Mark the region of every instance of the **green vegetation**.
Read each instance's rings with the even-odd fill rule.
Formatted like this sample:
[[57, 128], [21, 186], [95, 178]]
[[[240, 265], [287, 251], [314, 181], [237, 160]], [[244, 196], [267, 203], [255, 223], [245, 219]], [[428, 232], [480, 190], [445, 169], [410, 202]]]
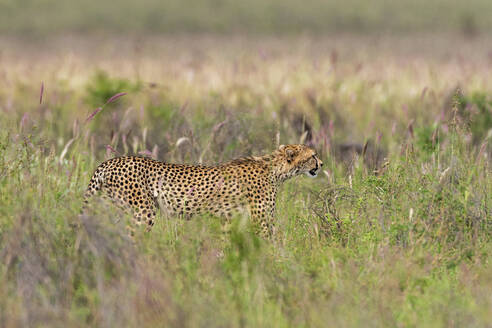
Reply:
[[107, 72], [101, 71], [97, 71], [92, 78], [92, 79], [87, 82], [87, 94], [86, 103], [91, 106], [95, 108], [103, 104], [116, 94], [126, 92], [135, 93], [139, 91], [140, 87], [137, 83], [132, 83], [126, 79], [118, 79], [112, 78], [108, 76]]
[[481, 92], [476, 92], [469, 96], [461, 94], [457, 95], [459, 113], [461, 117], [463, 117], [469, 128], [475, 142], [479, 142], [485, 138], [490, 138], [492, 122], [492, 97], [485, 93]]
[[[339, 43], [327, 52], [318, 41], [295, 40], [276, 44], [237, 41], [184, 39], [168, 49], [150, 41], [134, 58], [132, 53], [117, 58], [112, 52], [78, 52], [76, 56], [59, 52], [39, 53], [36, 70], [20, 45], [6, 48], [0, 83], [0, 326], [149, 327], [488, 327], [492, 321], [492, 221], [491, 118], [492, 70], [485, 53], [476, 51], [483, 43], [463, 45], [463, 51], [474, 54], [458, 65], [453, 44], [442, 52], [454, 54], [446, 62], [437, 54], [419, 46], [419, 56], [400, 55], [398, 49], [372, 50], [365, 41]], [[314, 145], [321, 155], [327, 170], [316, 179], [301, 177], [286, 183], [278, 200], [277, 241], [263, 241], [250, 232], [249, 221], [238, 217], [227, 236], [222, 235], [220, 218], [204, 216], [187, 221], [160, 215], [151, 233], [138, 229], [134, 242], [128, 239], [125, 226], [129, 217], [104, 202], [95, 202], [87, 215], [80, 215], [83, 192], [94, 169], [103, 159], [120, 154], [150, 154], [163, 161], [213, 163], [244, 155], [270, 152], [278, 143], [295, 143], [302, 139]], [[112, 95], [128, 92], [94, 114]], [[404, 40], [410, 48], [420, 40]], [[39, 100], [41, 80], [44, 84], [41, 104]]]

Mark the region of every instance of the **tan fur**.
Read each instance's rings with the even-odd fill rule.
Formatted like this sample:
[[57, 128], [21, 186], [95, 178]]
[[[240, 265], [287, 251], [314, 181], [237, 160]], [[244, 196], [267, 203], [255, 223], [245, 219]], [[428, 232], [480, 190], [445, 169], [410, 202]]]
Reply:
[[137, 225], [144, 222], [150, 227], [154, 224], [156, 209], [159, 205], [168, 215], [184, 215], [189, 217], [202, 213], [211, 213], [229, 218], [237, 211], [245, 209], [250, 213], [253, 221], [260, 225], [262, 235], [271, 235], [274, 223], [276, 195], [279, 187], [286, 179], [304, 173], [310, 176], [316, 176], [323, 164], [314, 150], [304, 145], [283, 145], [271, 154], [259, 157], [246, 157], [213, 166], [170, 164], [141, 157], [122, 157], [110, 159], [99, 166], [91, 179], [85, 195], [86, 203], [91, 196], [100, 191], [116, 203], [132, 210]]

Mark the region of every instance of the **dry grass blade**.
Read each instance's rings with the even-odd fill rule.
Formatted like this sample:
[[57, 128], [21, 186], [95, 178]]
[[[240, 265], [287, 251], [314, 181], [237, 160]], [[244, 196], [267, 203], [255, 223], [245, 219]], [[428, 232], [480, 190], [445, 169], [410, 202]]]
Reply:
[[65, 156], [68, 150], [68, 149], [72, 143], [73, 143], [75, 139], [73, 138], [69, 140], [63, 149], [61, 153], [59, 158], [59, 162], [60, 164], [62, 163]]
[[203, 160], [205, 155], [209, 150], [210, 152], [210, 148], [215, 139], [217, 135], [223, 127], [228, 121], [228, 119], [224, 120], [225, 121], [220, 122], [213, 127], [211, 135], [207, 144], [204, 148], [200, 155], [198, 163], [203, 163]]
[[152, 157], [153, 157], [153, 153], [150, 151], [146, 149], [145, 150], [139, 151], [139, 153], [138, 154], [147, 156]]
[[414, 120], [411, 120], [407, 126], [407, 130], [410, 137], [411, 138], [413, 139], [414, 137], [414, 129], [413, 124], [414, 126]]
[[91, 121], [95, 116], [97, 114], [101, 111], [102, 111], [103, 107], [99, 107], [87, 117], [85, 123], [87, 123]]
[[25, 126], [26, 125], [29, 118], [29, 114], [27, 112], [23, 114], [20, 124], [20, 131], [22, 131]]
[[40, 93], [39, 100], [39, 104], [41, 104], [43, 99], [44, 87], [44, 82], [41, 82]]
[[124, 92], [120, 92], [122, 93], [118, 93], [109, 98], [104, 105], [106, 105], [114, 102], [119, 98], [126, 95], [128, 93]]
[[85, 123], [87, 123], [91, 121], [99, 112], [103, 110], [105, 106], [109, 104], [114, 102], [121, 97], [127, 94], [126, 92], [122, 92], [116, 94], [111, 97], [105, 102], [103, 106], [96, 108], [96, 110], [91, 113], [86, 119]]
[[119, 155], [121, 154], [110, 145], [106, 145], [107, 156], [108, 156], [112, 153], [118, 155]]
[[486, 141], [488, 140], [484, 141], [480, 147], [476, 160], [477, 163], [480, 162], [480, 161], [484, 154], [487, 147], [488, 142]]

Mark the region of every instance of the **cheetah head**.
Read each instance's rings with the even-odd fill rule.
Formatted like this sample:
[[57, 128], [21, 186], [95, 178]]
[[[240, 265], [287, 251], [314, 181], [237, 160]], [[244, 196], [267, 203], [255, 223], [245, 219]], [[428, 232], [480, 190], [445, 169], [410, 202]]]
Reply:
[[305, 145], [297, 144], [293, 145], [281, 145], [277, 151], [277, 155], [279, 158], [279, 172], [281, 176], [287, 178], [302, 174], [306, 174], [308, 177], [315, 178], [320, 171], [323, 163], [313, 149]]

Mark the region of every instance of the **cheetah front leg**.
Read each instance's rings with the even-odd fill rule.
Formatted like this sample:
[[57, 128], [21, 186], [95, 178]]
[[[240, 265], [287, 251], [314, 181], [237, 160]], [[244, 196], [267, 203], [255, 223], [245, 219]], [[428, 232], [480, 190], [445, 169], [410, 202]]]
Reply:
[[275, 233], [274, 219], [275, 215], [275, 208], [273, 204], [269, 204], [261, 202], [262, 201], [254, 200], [250, 206], [251, 210], [251, 214], [252, 222], [256, 225], [258, 229], [257, 231], [260, 236], [266, 239], [269, 239], [273, 237]]
[[145, 195], [140, 195], [136, 197], [133, 201], [129, 201], [129, 204], [132, 209], [134, 222], [137, 226], [145, 223], [147, 226], [147, 231], [150, 231], [153, 225], [154, 225], [156, 213], [157, 205], [155, 200], [152, 196], [148, 194], [143, 194]]

